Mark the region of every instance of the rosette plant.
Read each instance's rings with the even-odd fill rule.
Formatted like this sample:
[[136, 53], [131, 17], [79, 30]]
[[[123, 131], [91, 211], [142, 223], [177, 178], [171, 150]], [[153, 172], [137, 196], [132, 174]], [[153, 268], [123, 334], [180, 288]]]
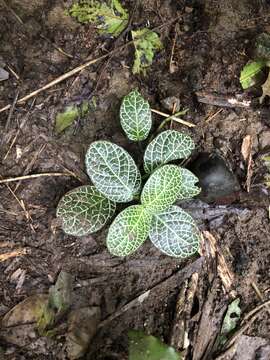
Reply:
[[[173, 130], [167, 130], [162, 132], [152, 141], [147, 146], [144, 154], [143, 163], [144, 176], [142, 177], [138, 167], [128, 152], [121, 147], [108, 141], [96, 141], [91, 144], [87, 151], [85, 160], [87, 172], [93, 184], [78, 187], [64, 195], [57, 206], [57, 215], [61, 220], [63, 230], [68, 234], [76, 236], [84, 236], [100, 230], [113, 216], [116, 210], [116, 204], [134, 202], [117, 215], [109, 228], [106, 241], [109, 252], [117, 256], [127, 256], [134, 252], [149, 238], [158, 249], [169, 256], [178, 257], [188, 257], [198, 250], [200, 238], [200, 233], [193, 218], [178, 206], [174, 205], [177, 201], [192, 198], [201, 191], [196, 185], [198, 178], [188, 170], [170, 162], [189, 157], [194, 147], [194, 142], [189, 136]], [[136, 89], [123, 98], [120, 110], [120, 120], [122, 128], [129, 139], [135, 141], [142, 141], [147, 139], [152, 126], [151, 110], [149, 104]]]

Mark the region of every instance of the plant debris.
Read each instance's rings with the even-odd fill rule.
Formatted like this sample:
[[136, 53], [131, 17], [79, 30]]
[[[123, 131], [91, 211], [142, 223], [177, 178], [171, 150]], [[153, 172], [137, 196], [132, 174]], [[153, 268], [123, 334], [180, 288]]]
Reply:
[[80, 117], [82, 117], [86, 115], [89, 109], [89, 105], [87, 101], [85, 101], [80, 105], [82, 106], [75, 105], [71, 105], [66, 108], [64, 112], [58, 113], [56, 117], [55, 128], [56, 133], [60, 134], [62, 132], [67, 128], [72, 125], [75, 120]]
[[81, 0], [80, 2], [74, 3], [68, 11], [68, 14], [77, 19], [81, 23], [91, 23], [95, 25], [101, 34], [108, 34], [116, 38], [126, 27], [128, 23], [129, 16], [127, 11], [123, 8], [119, 0], [111, 0], [107, 2], [103, 1], [89, 0]]
[[141, 73], [145, 75], [147, 69], [151, 66], [156, 51], [161, 50], [163, 47], [162, 43], [158, 34], [146, 28], [135, 31], [131, 31], [134, 42], [135, 50], [135, 57], [133, 66], [132, 70], [133, 74], [137, 74]]

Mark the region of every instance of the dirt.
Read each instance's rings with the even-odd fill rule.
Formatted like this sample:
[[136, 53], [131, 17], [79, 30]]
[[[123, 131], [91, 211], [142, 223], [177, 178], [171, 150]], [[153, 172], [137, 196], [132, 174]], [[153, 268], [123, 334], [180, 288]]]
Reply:
[[[222, 205], [197, 203], [197, 219], [202, 229], [211, 231], [233, 277], [231, 289], [241, 300], [241, 309], [244, 314], [270, 296], [269, 264], [270, 252], [269, 190], [262, 184], [266, 170], [261, 159], [270, 149], [268, 118], [263, 117], [259, 109], [223, 108], [197, 103], [196, 91], [233, 96], [242, 92], [239, 81], [239, 74], [243, 65], [248, 61], [255, 35], [269, 29], [269, 3], [263, 0], [230, 0], [222, 2], [211, 0], [178, 1], [142, 0], [131, 23], [134, 28], [146, 26], [155, 27], [165, 24], [159, 31], [164, 46], [145, 77], [131, 75], [132, 47], [126, 47], [108, 62], [99, 62], [15, 108], [7, 127], [8, 111], [0, 113], [1, 141], [1, 178], [47, 172], [73, 172], [78, 177], [42, 177], [25, 181], [1, 185], [0, 222], [1, 254], [24, 248], [28, 253], [1, 262], [0, 316], [31, 295], [46, 293], [62, 269], [72, 273], [75, 279], [74, 292], [83, 306], [100, 306], [102, 320], [106, 319], [138, 296], [152, 289], [146, 300], [123, 312], [100, 328], [90, 346], [86, 359], [127, 359], [127, 330], [142, 329], [169, 343], [177, 316], [176, 299], [187, 285], [192, 273], [198, 273], [199, 277], [187, 324], [191, 344], [188, 350], [188, 359], [212, 359], [213, 353], [203, 358], [209, 338], [196, 345], [192, 341], [200, 341], [200, 326], [205, 305], [212, 307], [208, 318], [220, 326], [225, 309], [232, 297], [231, 292], [226, 290], [215, 267], [209, 273], [209, 261], [204, 253], [201, 258], [202, 262], [198, 266], [199, 255], [184, 261], [165, 257], [148, 242], [132, 256], [123, 260], [110, 256], [105, 245], [106, 230], [90, 236], [79, 238], [65, 235], [55, 221], [55, 209], [62, 195], [82, 183], [89, 182], [84, 170], [84, 154], [92, 140], [107, 139], [117, 143], [139, 156], [141, 151], [125, 138], [119, 125], [118, 112], [121, 98], [133, 88], [138, 87], [154, 108], [165, 112], [162, 100], [169, 96], [179, 97], [181, 106], [190, 108], [184, 119], [197, 125], [192, 129], [173, 123], [174, 128], [190, 134], [197, 144], [195, 155], [202, 151], [219, 151], [229, 164], [241, 184], [241, 193], [232, 204]], [[79, 25], [64, 13], [72, 1], [24, 1], [10, 0], [7, 7], [0, 1], [0, 55], [8, 66], [10, 74], [9, 79], [0, 83], [0, 108], [13, 102], [17, 91], [24, 96], [91, 58], [103, 55], [113, 45], [113, 40], [100, 37], [92, 25]], [[22, 346], [7, 343], [2, 333], [0, 347], [5, 350], [4, 359], [66, 359], [62, 336], [51, 339], [36, 336]], [[55, 115], [68, 104], [80, 102], [94, 97], [97, 105], [89, 114], [59, 136], [54, 131]], [[262, 311], [257, 320], [245, 331], [245, 335], [260, 338], [259, 343], [269, 344], [269, 314]], [[251, 190], [248, 194], [245, 187], [247, 167], [241, 155], [241, 144], [246, 135], [252, 135], [253, 170]], [[173, 72], [169, 71], [170, 58], [174, 39]], [[132, 1], [124, 1], [130, 13], [134, 5]], [[254, 290], [251, 284], [257, 284], [262, 300]], [[155, 129], [162, 119], [155, 115], [154, 123]], [[186, 208], [192, 212], [196, 203], [190, 202]], [[203, 353], [194, 355], [194, 348]], [[120, 41], [128, 42], [128, 35]], [[209, 302], [209, 294], [214, 296]]]

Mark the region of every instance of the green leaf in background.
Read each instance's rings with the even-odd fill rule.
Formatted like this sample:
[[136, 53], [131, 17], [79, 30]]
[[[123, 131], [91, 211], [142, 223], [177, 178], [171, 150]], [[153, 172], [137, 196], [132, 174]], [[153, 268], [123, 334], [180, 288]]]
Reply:
[[178, 197], [181, 187], [182, 178], [181, 171], [179, 167], [175, 165], [165, 165], [155, 171], [149, 178], [146, 183], [143, 189], [141, 196], [141, 202], [149, 212], [153, 213], [157, 213], [162, 211], [166, 209], [176, 201]]
[[239, 321], [241, 313], [241, 309], [239, 305], [240, 303], [240, 298], [237, 298], [231, 302], [228, 307], [224, 318], [220, 335], [219, 343], [221, 344], [225, 344], [228, 339], [233, 331], [234, 331]]
[[122, 102], [120, 110], [120, 119], [121, 125], [125, 133], [130, 140], [136, 141], [140, 141], [145, 140], [148, 136], [151, 129], [152, 124], [151, 111], [149, 104], [142, 96], [137, 90], [132, 90], [129, 94], [125, 96]]
[[138, 249], [143, 243], [147, 239], [151, 223], [152, 216], [146, 211], [142, 205], [135, 205], [129, 207], [124, 210], [118, 215], [110, 226], [107, 238], [107, 246], [110, 253], [116, 256], [125, 256], [129, 255]]
[[257, 60], [259, 61], [253, 61], [246, 64], [242, 70], [240, 76], [240, 82], [243, 89], [246, 89], [256, 84], [256, 76], [260, 74], [261, 70], [266, 66], [266, 62], [262, 60]]
[[149, 174], [156, 168], [169, 162], [173, 160], [184, 159], [188, 158], [195, 147], [195, 145], [191, 137], [174, 130], [168, 130], [159, 134], [147, 147], [144, 156], [144, 168], [145, 172]]
[[129, 360], [182, 360], [182, 356], [171, 347], [167, 345], [162, 342], [157, 338], [153, 336], [144, 334], [142, 331], [137, 331], [133, 330], [128, 332], [129, 340]]
[[141, 186], [141, 176], [135, 163], [131, 156], [121, 147], [108, 141], [96, 141], [91, 144], [86, 154], [86, 165], [87, 173], [98, 190], [109, 199], [116, 202], [127, 202], [132, 201], [139, 191]]
[[100, 230], [113, 215], [115, 211], [116, 205], [115, 203], [108, 199], [103, 195], [93, 186], [86, 185], [74, 189], [63, 196], [58, 205], [56, 213], [57, 217], [62, 220], [62, 229], [68, 234], [76, 236], [84, 236]]
[[133, 66], [132, 70], [133, 74], [137, 74], [141, 73], [145, 74], [147, 69], [151, 66], [156, 51], [161, 50], [163, 46], [158, 34], [146, 28], [135, 31], [131, 31], [134, 42], [135, 50], [135, 57]]
[[96, 0], [81, 0], [81, 1], [74, 3], [68, 12], [71, 16], [76, 18], [78, 22], [83, 23], [90, 23], [95, 24], [101, 34], [108, 34], [117, 37], [126, 27], [128, 23], [129, 16], [127, 11], [123, 8], [119, 0], [98, 1]]
[[89, 106], [88, 102], [84, 101], [81, 105], [82, 106], [75, 105], [71, 105], [66, 108], [64, 112], [60, 113], [58, 113], [56, 117], [55, 128], [56, 133], [60, 133], [73, 124], [74, 121], [80, 116], [85, 116], [89, 110]]
[[182, 174], [182, 180], [180, 192], [178, 196], [178, 200], [185, 200], [190, 199], [196, 196], [200, 193], [201, 189], [197, 186], [195, 184], [199, 182], [199, 180], [192, 172], [187, 169], [183, 168], [179, 168]]
[[149, 237], [152, 243], [160, 250], [167, 255], [174, 257], [179, 257], [184, 258], [190, 256], [198, 251], [201, 236], [199, 231], [193, 218], [178, 206], [172, 206], [164, 211], [153, 216]]

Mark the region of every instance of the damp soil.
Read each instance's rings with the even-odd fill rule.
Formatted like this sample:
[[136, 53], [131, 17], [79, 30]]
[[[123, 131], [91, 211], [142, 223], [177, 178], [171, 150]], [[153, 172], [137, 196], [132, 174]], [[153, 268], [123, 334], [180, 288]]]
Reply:
[[[118, 112], [121, 98], [136, 86], [149, 101], [153, 108], [166, 112], [171, 110], [164, 107], [164, 99], [171, 96], [179, 98], [181, 107], [190, 109], [184, 119], [197, 125], [191, 129], [173, 122], [173, 128], [191, 135], [197, 145], [194, 158], [201, 152], [218, 152], [228, 163], [240, 185], [239, 193], [221, 204], [217, 202], [209, 204], [200, 201], [188, 202], [185, 206], [197, 219], [202, 229], [210, 231], [217, 241], [218, 251], [222, 253], [232, 275], [232, 290], [240, 297], [243, 314], [270, 297], [269, 261], [270, 249], [269, 191], [262, 185], [266, 170], [260, 157], [270, 150], [270, 127], [259, 109], [228, 108], [202, 104], [197, 101], [196, 92], [201, 91], [230, 97], [242, 92], [239, 82], [239, 74], [243, 65], [248, 61], [254, 37], [264, 31], [269, 31], [270, 5], [264, 0], [230, 0], [221, 2], [212, 0], [177, 1], [142, 0], [134, 14], [131, 26], [157, 28], [165, 47], [156, 57], [146, 76], [132, 76], [132, 47], [127, 47], [120, 51], [107, 62], [100, 61], [21, 105], [16, 105], [8, 122], [9, 111], [0, 113], [1, 142], [0, 153], [0, 174], [2, 178], [46, 172], [73, 172], [77, 177], [42, 177], [9, 184], [0, 184], [0, 250], [2, 254], [26, 248], [27, 254], [10, 258], [0, 263], [0, 317], [19, 302], [33, 294], [46, 293], [62, 269], [70, 273], [75, 277], [74, 290], [76, 296], [84, 305], [100, 307], [102, 321], [115, 314], [133, 299], [151, 289], [149, 297], [101, 325], [90, 345], [86, 359], [127, 359], [128, 329], [142, 329], [169, 343], [173, 335], [178, 297], [193, 273], [198, 273], [198, 282], [187, 324], [189, 331], [188, 359], [204, 359], [208, 338], [198, 346], [201, 319], [210, 294], [213, 298], [208, 322], [221, 324], [221, 316], [232, 297], [222, 284], [217, 268], [210, 270], [207, 256], [203, 253], [186, 260], [178, 260], [165, 257], [147, 242], [133, 255], [125, 259], [118, 259], [109, 255], [105, 245], [106, 230], [90, 236], [77, 238], [63, 234], [55, 219], [55, 209], [61, 196], [81, 183], [88, 183], [84, 167], [84, 154], [90, 143], [98, 139], [106, 139], [118, 143], [139, 158], [142, 150], [125, 138], [119, 125]], [[78, 24], [63, 13], [72, 1], [27, 0], [10, 0], [0, 4], [0, 54], [10, 74], [9, 79], [0, 83], [0, 108], [13, 103], [17, 93], [21, 98], [89, 59], [101, 56], [113, 47], [114, 40], [101, 37], [93, 26]], [[6, 359], [67, 359], [63, 337], [52, 339], [34, 337], [22, 344], [7, 342], [3, 336], [0, 341]], [[58, 136], [54, 130], [56, 114], [67, 105], [93, 99], [97, 107], [62, 134]], [[254, 323], [245, 331], [245, 335], [269, 340], [270, 320], [267, 312], [262, 312]], [[247, 166], [241, 154], [241, 142], [249, 134], [253, 140], [252, 155], [253, 161], [250, 193], [246, 191]], [[157, 115], [153, 115], [155, 130], [163, 119]], [[131, 14], [134, 1], [123, 1]], [[120, 46], [129, 40], [128, 34], [120, 39]], [[252, 284], [257, 284], [262, 300], [254, 290]]]

